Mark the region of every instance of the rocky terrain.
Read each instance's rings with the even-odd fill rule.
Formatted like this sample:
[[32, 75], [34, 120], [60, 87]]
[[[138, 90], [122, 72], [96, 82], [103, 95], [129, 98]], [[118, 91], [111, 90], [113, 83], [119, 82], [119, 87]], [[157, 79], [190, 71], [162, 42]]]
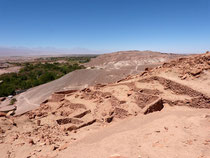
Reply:
[[[163, 64], [154, 68], [147, 68], [142, 72], [136, 75], [131, 75], [112, 83], [97, 84], [92, 86], [88, 86], [80, 90], [70, 90], [68, 89], [55, 92], [36, 109], [27, 113], [17, 116], [13, 116], [15, 111], [6, 110], [0, 113], [0, 153], [1, 157], [44, 157], [99, 158], [159, 158], [157, 157], [183, 158], [187, 157], [194, 158], [206, 158], [210, 157], [210, 98], [210, 57], [210, 52], [204, 54], [182, 57]], [[97, 58], [91, 62], [97, 62]], [[164, 59], [157, 61], [164, 62]]]
[[[62, 77], [57, 80], [32, 88], [21, 94], [16, 97], [17, 101], [16, 103], [17, 109], [16, 114], [21, 114], [28, 111], [36, 108], [52, 94], [53, 92], [67, 90], [76, 89], [80, 90], [89, 86], [92, 86], [96, 84], [104, 84], [116, 82], [116, 81], [131, 75], [139, 73], [145, 70], [145, 68], [152, 68], [160, 64], [164, 61], [168, 61], [175, 58], [184, 56], [182, 55], [170, 54], [166, 54], [157, 52], [145, 51], [122, 51], [120, 52], [112, 53], [99, 56], [96, 58], [91, 59], [90, 63], [84, 64], [88, 69], [78, 70], [70, 73]], [[0, 104], [0, 108], [6, 104]], [[110, 63], [106, 63], [107, 60]]]

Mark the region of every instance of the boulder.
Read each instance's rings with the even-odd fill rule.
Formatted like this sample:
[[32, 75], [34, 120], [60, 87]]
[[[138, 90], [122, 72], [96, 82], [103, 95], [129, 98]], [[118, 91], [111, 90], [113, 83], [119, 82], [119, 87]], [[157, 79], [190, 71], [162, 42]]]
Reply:
[[90, 113], [91, 113], [91, 110], [87, 110], [83, 112], [75, 115], [74, 117], [77, 118], [81, 118]]
[[149, 104], [144, 107], [143, 112], [145, 114], [151, 113], [157, 111], [161, 111], [162, 110], [164, 106], [163, 103], [162, 98], [158, 98], [158, 99]]
[[112, 116], [108, 116], [110, 117], [105, 118], [105, 120], [107, 123], [111, 123], [112, 122], [114, 117]]
[[78, 127], [74, 125], [73, 125], [69, 127], [68, 126], [67, 131], [71, 131], [79, 129], [78, 128]]
[[60, 125], [72, 123], [73, 124], [79, 124], [84, 122], [82, 121], [77, 119], [69, 118], [65, 118], [63, 119], [59, 119], [55, 121]]

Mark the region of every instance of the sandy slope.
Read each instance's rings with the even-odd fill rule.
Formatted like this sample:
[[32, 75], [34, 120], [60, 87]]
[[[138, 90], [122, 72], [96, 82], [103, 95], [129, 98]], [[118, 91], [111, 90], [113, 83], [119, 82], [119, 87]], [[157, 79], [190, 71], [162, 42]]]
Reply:
[[18, 102], [16, 103], [17, 109], [16, 114], [21, 114], [28, 111], [32, 110], [36, 108], [44, 101], [48, 98], [49, 98], [51, 94], [57, 91], [73, 89], [81, 89], [99, 83], [111, 83], [116, 81], [127, 76], [130, 72], [131, 70], [130, 69], [122, 70], [116, 70], [96, 69], [86, 69], [82, 70], [77, 70], [66, 75], [61, 78], [51, 82], [32, 88], [25, 92], [21, 94], [17, 97]]
[[193, 158], [210, 157], [210, 126], [208, 126], [210, 122], [210, 115], [209, 117], [210, 110], [202, 110], [180, 107], [172, 108], [166, 107], [163, 111], [141, 116], [139, 116], [111, 125], [89, 135], [77, 142], [69, 145], [69, 148], [62, 153], [57, 155], [58, 157], [85, 158], [107, 158], [113, 155], [120, 155], [129, 158], [160, 158]]
[[210, 157], [210, 114], [210, 92], [209, 88], [210, 74], [210, 53], [200, 55], [176, 60], [134, 76], [130, 76], [115, 83], [101, 85], [101, 84], [74, 91], [62, 91], [53, 94], [51, 98], [44, 103], [37, 109], [20, 116], [12, 117], [13, 116], [0, 117], [0, 154], [4, 157], [59, 157], [82, 158], [105, 158], [114, 157], [141, 158], [151, 158], [162, 157], [183, 158], [187, 157], [198, 158], [206, 158]]

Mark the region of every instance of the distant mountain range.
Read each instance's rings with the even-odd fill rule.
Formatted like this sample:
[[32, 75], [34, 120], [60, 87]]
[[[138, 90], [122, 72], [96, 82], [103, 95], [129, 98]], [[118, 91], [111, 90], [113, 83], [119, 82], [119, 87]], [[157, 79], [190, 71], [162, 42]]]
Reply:
[[43, 47], [36, 48], [18, 47], [0, 47], [0, 56], [26, 56], [43, 55], [51, 55], [68, 54], [98, 54], [105, 53], [105, 51], [90, 50], [85, 48], [81, 48], [65, 49], [59, 49], [51, 47], [47, 47], [43, 48]]

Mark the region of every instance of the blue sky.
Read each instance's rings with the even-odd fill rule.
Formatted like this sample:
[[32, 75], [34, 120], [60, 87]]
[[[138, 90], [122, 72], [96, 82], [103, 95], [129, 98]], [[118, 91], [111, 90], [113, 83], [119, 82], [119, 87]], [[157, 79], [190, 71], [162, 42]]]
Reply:
[[210, 0], [0, 0], [0, 47], [16, 47], [41, 48], [51, 47], [59, 49], [64, 48], [70, 49], [75, 48], [84, 48], [92, 50], [106, 51], [127, 50], [152, 50], [165, 52], [186, 53], [195, 53], [210, 50]]

